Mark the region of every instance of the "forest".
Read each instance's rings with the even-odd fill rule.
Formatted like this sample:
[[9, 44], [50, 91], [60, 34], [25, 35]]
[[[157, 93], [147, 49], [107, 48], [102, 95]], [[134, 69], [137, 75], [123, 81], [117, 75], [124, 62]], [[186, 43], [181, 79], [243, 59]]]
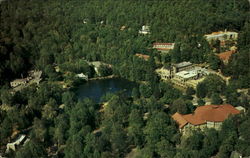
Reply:
[[[250, 74], [249, 70], [250, 44], [250, 5], [248, 0], [146, 0], [46, 0], [42, 1], [28, 0], [6, 0], [0, 2], [0, 150], [0, 154], [10, 157], [25, 158], [29, 157], [106, 158], [114, 157], [157, 158], [209, 158], [213, 156], [220, 158], [228, 158], [234, 150], [245, 156], [250, 156], [250, 96]], [[90, 77], [96, 77], [92, 66], [85, 62], [100, 61], [112, 65], [112, 73], [103, 66], [101, 72], [103, 76], [112, 74], [139, 83], [139, 87], [132, 90], [132, 96], [128, 97], [121, 92], [104, 95], [100, 104], [90, 99], [79, 100], [73, 88], [63, 88], [58, 82], [74, 81], [73, 86], [77, 86], [78, 81], [74, 76], [82, 71]], [[209, 129], [202, 131], [196, 130], [188, 137], [183, 137], [171, 115], [177, 112], [184, 114], [192, 113], [195, 108], [191, 101], [195, 95], [198, 99], [198, 106], [205, 105], [205, 98], [210, 98], [213, 104], [227, 103], [236, 106], [243, 106], [247, 113], [233, 116], [223, 122], [221, 130]], [[155, 69], [183, 61], [190, 61], [197, 64], [208, 63], [213, 70], [222, 72], [225, 76], [230, 77], [229, 84], [225, 83], [221, 77], [214, 75], [210, 75], [194, 89], [190, 88], [183, 92], [168, 82], [162, 82], [156, 74]], [[239, 33], [237, 44], [237, 53], [233, 54], [227, 65], [219, 61], [208, 42], [204, 38], [205, 34], [226, 30], [234, 31]], [[27, 72], [33, 69], [42, 71], [42, 81], [38, 86], [34, 84], [14, 93], [11, 89], [10, 82], [17, 78], [27, 76]], [[5, 146], [12, 140], [15, 133], [25, 133], [31, 140], [14, 152], [5, 153]], [[162, 42], [175, 43], [175, 47], [170, 54], [163, 55], [151, 48], [154, 42]], [[144, 24], [150, 26], [151, 35], [142, 35], [138, 32]], [[135, 57], [136, 52], [151, 56], [148, 61]], [[248, 91], [244, 94], [239, 91], [243, 89]], [[60, 72], [56, 71], [55, 66], [60, 67]]]

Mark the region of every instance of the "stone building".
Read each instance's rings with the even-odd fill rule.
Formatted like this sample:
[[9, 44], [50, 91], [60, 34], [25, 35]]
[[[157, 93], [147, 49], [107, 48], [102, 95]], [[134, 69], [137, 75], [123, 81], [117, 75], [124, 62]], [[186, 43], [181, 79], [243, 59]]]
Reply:
[[173, 115], [172, 116], [173, 120], [175, 120], [179, 126], [180, 131], [184, 134], [188, 134], [191, 130], [200, 129], [202, 130], [206, 128], [214, 128], [218, 130], [220, 129], [223, 122], [225, 120], [231, 115], [239, 114], [241, 112], [240, 111], [236, 109], [236, 108], [229, 104], [225, 104], [223, 105], [208, 105], [197, 107], [193, 114], [189, 114], [183, 115], [177, 112]]

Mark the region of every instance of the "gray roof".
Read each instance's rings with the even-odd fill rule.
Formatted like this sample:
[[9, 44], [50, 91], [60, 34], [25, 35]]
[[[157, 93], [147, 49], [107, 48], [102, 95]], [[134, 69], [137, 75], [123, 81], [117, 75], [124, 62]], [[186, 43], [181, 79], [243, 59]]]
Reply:
[[180, 68], [192, 65], [192, 63], [191, 62], [187, 62], [185, 61], [174, 65], [175, 67]]
[[191, 71], [183, 71], [176, 73], [176, 76], [178, 76], [182, 78], [187, 79], [197, 76], [198, 72], [197, 74], [197, 71], [193, 70]]
[[176, 73], [176, 76], [178, 76], [182, 78], [187, 79], [197, 76], [199, 73], [204, 75], [208, 75], [209, 73], [206, 69], [199, 67], [195, 67], [189, 70], [183, 71], [179, 71], [181, 72]]

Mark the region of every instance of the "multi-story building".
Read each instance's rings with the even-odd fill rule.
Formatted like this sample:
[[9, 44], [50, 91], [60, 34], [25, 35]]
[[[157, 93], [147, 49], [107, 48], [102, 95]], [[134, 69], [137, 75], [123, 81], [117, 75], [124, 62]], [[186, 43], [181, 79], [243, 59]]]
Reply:
[[210, 34], [207, 34], [204, 36], [209, 43], [211, 43], [213, 41], [218, 40], [222, 41], [231, 40], [237, 40], [238, 38], [238, 33], [236, 32], [226, 31], [222, 32], [224, 31], [220, 31], [218, 32], [214, 32]]
[[197, 66], [194, 65], [190, 62], [184, 62], [176, 64], [175, 64], [168, 68], [163, 67], [159, 69], [156, 69], [156, 73], [159, 75], [162, 80], [168, 80], [170, 79], [173, 84], [183, 89], [185, 89], [189, 87], [197, 88], [195, 87], [206, 78], [204, 77], [210, 74], [210, 73], [207, 69]]
[[173, 67], [173, 72], [174, 74], [181, 71], [192, 69], [194, 66], [191, 62], [187, 62], [185, 61], [177, 64], [175, 64], [171, 67]]
[[162, 80], [166, 80], [171, 79], [171, 70], [163, 67], [162, 68], [156, 69], [156, 72], [161, 79]]
[[177, 86], [183, 89], [190, 87], [196, 88], [199, 82], [203, 81], [204, 77], [205, 76], [209, 74], [209, 72], [207, 69], [196, 66], [195, 66], [190, 62], [183, 62], [181, 63], [175, 64], [168, 68], [163, 67], [159, 69], [156, 69], [156, 73], [160, 76], [162, 80], [167, 80], [171, 79], [172, 83], [173, 83]]
[[172, 114], [172, 118], [176, 121], [179, 126], [180, 131], [184, 134], [188, 134], [191, 130], [199, 129], [203, 130], [206, 128], [214, 128], [218, 130], [220, 129], [223, 122], [225, 120], [231, 115], [239, 114], [241, 112], [240, 111], [236, 109], [236, 108], [229, 104], [224, 104], [226, 105], [208, 105], [197, 107], [193, 114], [189, 114], [183, 115], [177, 112], [173, 115]]
[[180, 87], [185, 89], [189, 87], [197, 88], [196, 87], [199, 82], [203, 81], [204, 77], [205, 76], [209, 74], [208, 70], [200, 67], [192, 67], [192, 68], [175, 73], [173, 79], [172, 77], [172, 82], [176, 85]]

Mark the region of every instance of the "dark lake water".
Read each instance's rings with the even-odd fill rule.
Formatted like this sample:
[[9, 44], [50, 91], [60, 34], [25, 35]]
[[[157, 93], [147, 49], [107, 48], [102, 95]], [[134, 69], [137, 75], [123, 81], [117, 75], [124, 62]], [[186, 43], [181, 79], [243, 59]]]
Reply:
[[77, 90], [77, 94], [79, 99], [83, 99], [87, 97], [93, 99], [96, 103], [100, 102], [101, 97], [107, 93], [113, 93], [117, 92], [122, 91], [127, 95], [131, 95], [132, 89], [138, 85], [134, 82], [129, 81], [125, 79], [117, 78], [111, 78], [113, 79], [95, 80], [86, 82], [79, 86]]

